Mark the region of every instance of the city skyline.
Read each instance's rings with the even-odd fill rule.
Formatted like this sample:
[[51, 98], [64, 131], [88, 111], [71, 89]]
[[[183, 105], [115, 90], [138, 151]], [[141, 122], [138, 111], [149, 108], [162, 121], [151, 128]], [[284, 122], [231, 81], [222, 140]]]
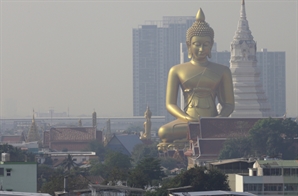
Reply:
[[[218, 51], [228, 50], [238, 24], [241, 0], [229, 1], [198, 1], [194, 2], [158, 1], [153, 2], [137, 1], [88, 1], [84, 2], [74, 1], [13, 1], [1, 1], [1, 99], [0, 117], [19, 116], [32, 116], [32, 109], [38, 112], [44, 112], [52, 108], [58, 112], [65, 112], [69, 110], [70, 116], [89, 115], [95, 110], [98, 116], [132, 116], [133, 111], [132, 70], [132, 29], [145, 22], [162, 20], [162, 16], [194, 16], [201, 6], [206, 16], [206, 20], [215, 31], [215, 39]], [[297, 1], [263, 1], [246, 0], [246, 11], [249, 25], [257, 45], [257, 49], [266, 48], [270, 51], [286, 51], [286, 84], [287, 116], [298, 117], [297, 42]]]

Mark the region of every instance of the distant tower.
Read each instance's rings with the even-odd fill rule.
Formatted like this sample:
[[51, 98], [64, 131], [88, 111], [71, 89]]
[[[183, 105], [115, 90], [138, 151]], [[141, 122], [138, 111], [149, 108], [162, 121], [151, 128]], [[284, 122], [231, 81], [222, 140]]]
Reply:
[[[104, 145], [105, 145], [109, 142], [112, 137], [111, 128], [111, 123], [109, 118], [106, 122], [106, 127], [107, 131], [105, 133]], [[103, 131], [104, 133], [104, 130]]]
[[240, 19], [238, 23], [238, 28], [231, 44], [231, 51], [230, 68], [232, 73], [233, 79], [235, 99], [235, 109], [231, 116], [232, 117], [269, 117], [271, 113], [271, 109], [261, 83], [260, 78], [260, 72], [256, 66], [257, 62], [256, 57], [256, 43], [253, 38], [249, 29], [248, 22], [246, 18], [245, 6], [245, 2], [243, 0], [240, 13]]
[[94, 112], [92, 114], [92, 124], [95, 129], [97, 126], [97, 115], [94, 109]]
[[106, 123], [107, 130], [107, 134], [110, 135], [111, 133], [111, 123], [109, 118]]
[[32, 123], [29, 131], [27, 137], [26, 142], [40, 141], [38, 130], [35, 122], [34, 111], [33, 109], [33, 114]]

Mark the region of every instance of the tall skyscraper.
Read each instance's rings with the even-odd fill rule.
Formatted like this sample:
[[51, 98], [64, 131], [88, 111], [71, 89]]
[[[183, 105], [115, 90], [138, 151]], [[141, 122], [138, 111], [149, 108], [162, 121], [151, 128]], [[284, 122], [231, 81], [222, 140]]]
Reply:
[[166, 116], [167, 122], [174, 118], [166, 111], [165, 104], [165, 96], [168, 70], [173, 66], [180, 63], [180, 43], [185, 43], [186, 39], [186, 32], [195, 20], [195, 17], [184, 16], [165, 16], [162, 21], [154, 21], [149, 24], [142, 25], [135, 29], [133, 29], [133, 116], [141, 116], [149, 105], [153, 115], [158, 116]]
[[280, 117], [284, 115], [286, 111], [286, 79], [285, 74], [286, 76], [285, 69], [286, 69], [285, 62], [286, 56], [285, 52], [281, 51], [267, 51], [267, 49], [262, 49], [261, 52], [257, 52], [258, 67], [261, 71], [260, 79], [261, 79], [264, 89], [266, 93], [271, 106], [272, 111], [276, 117]]

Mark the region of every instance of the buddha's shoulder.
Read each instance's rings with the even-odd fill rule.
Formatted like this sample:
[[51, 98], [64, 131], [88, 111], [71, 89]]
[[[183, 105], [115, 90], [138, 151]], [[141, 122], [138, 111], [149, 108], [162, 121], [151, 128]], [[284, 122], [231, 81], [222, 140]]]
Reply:
[[230, 71], [229, 67], [228, 67], [224, 65], [212, 62], [209, 62], [208, 67], [212, 70], [218, 72], [230, 72]]
[[184, 63], [175, 65], [170, 68], [170, 72], [174, 72], [182, 70], [185, 70], [187, 68], [185, 67], [191, 66], [193, 65], [189, 62]]

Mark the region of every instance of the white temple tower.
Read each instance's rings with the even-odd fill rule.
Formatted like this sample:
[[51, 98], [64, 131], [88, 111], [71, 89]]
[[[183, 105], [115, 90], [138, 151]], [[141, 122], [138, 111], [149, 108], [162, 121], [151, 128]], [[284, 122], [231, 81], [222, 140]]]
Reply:
[[232, 117], [267, 117], [271, 116], [271, 110], [265, 93], [262, 86], [260, 79], [260, 72], [256, 66], [257, 65], [256, 54], [256, 43], [253, 38], [249, 29], [248, 22], [246, 18], [245, 5], [244, 0], [242, 0], [240, 15], [240, 19], [238, 23], [238, 27], [232, 42], [231, 45], [231, 51], [230, 68], [232, 73], [234, 89], [235, 99], [235, 109], [231, 116]]

